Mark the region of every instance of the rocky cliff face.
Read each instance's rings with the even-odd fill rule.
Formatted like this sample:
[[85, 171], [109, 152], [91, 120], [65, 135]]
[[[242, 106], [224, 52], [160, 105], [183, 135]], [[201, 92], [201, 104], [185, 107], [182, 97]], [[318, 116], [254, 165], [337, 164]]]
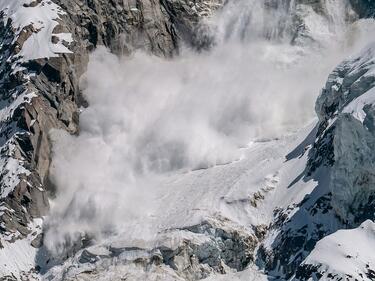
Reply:
[[[11, 7], [4, 8], [2, 15], [4, 24], [1, 28], [2, 38], [2, 67], [1, 72], [2, 90], [2, 161], [2, 175], [1, 190], [2, 204], [4, 209], [2, 235], [11, 236], [13, 240], [26, 235], [31, 231], [26, 227], [33, 217], [40, 217], [47, 214], [48, 210], [47, 190], [51, 188], [48, 183], [48, 172], [51, 154], [48, 130], [55, 128], [62, 128], [76, 134], [78, 127], [78, 107], [75, 101], [79, 95], [78, 86], [78, 78], [70, 80], [67, 71], [70, 60], [63, 55], [48, 59], [41, 57], [34, 58], [31, 50], [25, 50], [28, 39], [38, 32], [38, 26], [15, 20], [19, 3], [15, 2]], [[37, 9], [33, 6], [45, 4], [51, 10], [55, 6], [44, 3], [31, 2], [28, 7], [22, 5], [22, 9]]]
[[373, 1], [369, 0], [350, 0], [351, 4], [356, 11], [360, 16], [361, 17], [373, 17], [375, 12], [375, 4]]
[[[317, 101], [316, 108], [321, 124], [321, 133], [319, 137], [329, 144], [329, 149], [332, 153], [331, 165], [333, 170], [330, 185], [333, 196], [332, 203], [337, 215], [348, 223], [354, 225], [367, 219], [373, 219], [372, 209], [371, 205], [373, 194], [373, 152], [373, 125], [372, 94], [375, 83], [375, 78], [373, 74], [374, 64], [373, 46], [354, 59], [341, 63], [330, 76], [326, 85]], [[316, 147], [319, 152], [320, 147]]]
[[[48, 133], [54, 129], [63, 129], [72, 134], [79, 134], [79, 109], [88, 105], [80, 89], [80, 79], [86, 70], [90, 52], [102, 44], [117, 54], [128, 54], [138, 49], [167, 58], [177, 55], [184, 43], [201, 51], [215, 44], [214, 36], [201, 21], [223, 5], [223, 1], [192, 1], [176, 0], [148, 1], [56, 0], [52, 2], [43, 0], [5, 2], [0, 0], [1, 13], [0, 38], [1, 67], [0, 74], [1, 169], [0, 186], [0, 248], [5, 249], [24, 239], [35, 248], [42, 247], [42, 230], [36, 219], [48, 214], [50, 197], [54, 196], [55, 188], [48, 178], [51, 161], [51, 141]], [[242, 271], [256, 262], [272, 275], [285, 279], [306, 280], [314, 274], [323, 281], [340, 275], [329, 277], [330, 267], [309, 256], [318, 241], [339, 229], [358, 226], [366, 219], [374, 220], [374, 128], [373, 89], [375, 85], [374, 64], [374, 46], [357, 57], [340, 64], [330, 76], [316, 104], [319, 121], [316, 136], [304, 144], [314, 147], [309, 152], [310, 159], [302, 178], [306, 181], [315, 180], [320, 184], [301, 201], [275, 212], [275, 218], [269, 226], [260, 225], [244, 228], [226, 220], [206, 221], [180, 230], [185, 236], [172, 245], [173, 233], [165, 234], [167, 243], [151, 247], [132, 247], [112, 244], [88, 247], [75, 249], [75, 255], [49, 273], [51, 280], [86, 280], [91, 277], [100, 280], [111, 271], [133, 278], [147, 278], [150, 271], [154, 279], [173, 280], [196, 280], [205, 278], [212, 274]], [[313, 27], [303, 16], [311, 9], [327, 20], [336, 20], [327, 17], [325, 1], [298, 0], [299, 8], [292, 18], [293, 28], [289, 31], [292, 44], [304, 44], [315, 41]], [[352, 22], [358, 17], [372, 17], [375, 9], [372, 1], [351, 0], [355, 12], [348, 8], [342, 18]], [[19, 266], [13, 269], [16, 273], [0, 273], [0, 280], [17, 280], [23, 275], [29, 281], [41, 268], [32, 261], [25, 264], [30, 268]], [[269, 190], [262, 190], [250, 199], [240, 199], [237, 203], [250, 202], [255, 208]], [[367, 263], [365, 269], [362, 280], [372, 280], [374, 271], [373, 264]], [[277, 9], [280, 2], [266, 0], [269, 9]], [[366, 223], [365, 229], [373, 229]], [[43, 260], [44, 266], [50, 261]]]
[[[343, 62], [329, 75], [327, 82], [316, 102], [316, 110], [319, 120], [316, 130], [316, 137], [309, 142], [312, 147], [309, 153], [309, 159], [305, 170], [301, 177], [307, 182], [313, 180], [318, 182], [318, 186], [299, 203], [277, 213], [275, 221], [271, 226], [271, 231], [266, 243], [261, 246], [260, 257], [265, 263], [265, 268], [269, 270], [275, 270], [293, 280], [310, 280], [311, 276], [319, 280], [340, 280], [344, 278], [348, 280], [372, 280], [374, 266], [370, 260], [363, 265], [363, 269], [340, 269], [333, 256], [322, 250], [322, 246], [333, 249], [334, 245], [327, 243], [335, 243], [340, 232], [334, 233], [339, 229], [354, 228], [369, 219], [374, 220], [374, 200], [373, 178], [374, 158], [373, 147], [374, 143], [373, 128], [373, 109], [375, 80], [374, 73], [374, 45], [369, 45], [364, 51], [350, 59]], [[344, 245], [340, 250], [350, 260], [353, 252], [349, 245], [350, 241], [345, 239], [338, 243]], [[373, 229], [369, 221], [351, 233]], [[358, 256], [367, 255], [367, 249], [358, 252]], [[372, 248], [372, 242], [367, 245]], [[343, 264], [350, 261], [340, 261]]]
[[[178, 52], [179, 38], [189, 38], [198, 26], [198, 18], [208, 16], [221, 2], [190, 3], [186, 2], [120, 1], [54, 1], [34, 0], [36, 1], [15, 1], [11, 3], [0, 2], [2, 23], [0, 27], [1, 49], [1, 69], [0, 76], [2, 104], [1, 109], [1, 221], [1, 234], [0, 243], [22, 239], [31, 234], [31, 220], [47, 215], [49, 207], [48, 197], [53, 196], [54, 188], [48, 179], [48, 172], [51, 161], [51, 143], [48, 133], [53, 129], [62, 129], [74, 134], [78, 134], [79, 108], [87, 105], [79, 87], [79, 81], [86, 68], [89, 53], [99, 45], [105, 45], [117, 54], [128, 54], [139, 48], [159, 56], [170, 57]], [[50, 46], [47, 50], [39, 49], [40, 44]], [[196, 39], [187, 42], [194, 44]], [[34, 239], [39, 239], [34, 232]]]

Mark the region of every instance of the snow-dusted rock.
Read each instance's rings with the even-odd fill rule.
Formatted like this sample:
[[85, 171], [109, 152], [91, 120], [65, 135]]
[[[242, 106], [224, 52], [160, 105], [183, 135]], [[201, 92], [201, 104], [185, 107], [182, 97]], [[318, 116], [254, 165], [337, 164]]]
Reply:
[[375, 214], [371, 211], [373, 207], [372, 203], [375, 190], [374, 185], [375, 181], [374, 174], [375, 163], [374, 144], [374, 120], [375, 86], [375, 45], [370, 45], [362, 52], [351, 59], [344, 62], [336, 68], [330, 76], [326, 85], [316, 103], [316, 108], [320, 121], [320, 134], [316, 143], [316, 152], [312, 161], [322, 161], [331, 166], [331, 178], [329, 184], [332, 195], [332, 205], [341, 219], [351, 224], [362, 222], [366, 218], [373, 218]]
[[350, 2], [353, 7], [356, 11], [361, 17], [373, 17], [375, 14], [375, 4], [373, 1], [369, 0], [350, 0]]
[[[306, 183], [316, 179], [318, 183], [314, 190], [299, 203], [278, 211], [263, 244], [259, 247], [259, 263], [273, 276], [287, 278], [292, 278], [298, 268], [297, 277], [306, 280], [316, 279], [327, 280], [327, 275], [316, 274], [316, 267], [309, 265], [299, 267], [314, 247], [316, 243], [326, 236], [340, 229], [357, 226], [367, 219], [374, 219], [374, 143], [374, 109], [375, 95], [374, 88], [375, 84], [374, 67], [374, 45], [372, 44], [358, 54], [340, 64], [331, 74], [316, 103], [316, 110], [319, 120], [315, 138], [311, 142], [312, 148], [309, 153], [309, 159], [305, 170], [300, 176]], [[353, 275], [348, 268], [347, 275]], [[319, 255], [317, 249], [314, 255]], [[369, 280], [365, 278], [357, 280]]]

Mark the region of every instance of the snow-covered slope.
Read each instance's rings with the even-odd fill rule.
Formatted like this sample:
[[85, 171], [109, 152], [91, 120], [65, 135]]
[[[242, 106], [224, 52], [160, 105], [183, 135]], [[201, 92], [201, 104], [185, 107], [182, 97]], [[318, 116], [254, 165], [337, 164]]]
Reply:
[[303, 267], [317, 278], [324, 280], [341, 280], [344, 278], [347, 280], [364, 280], [369, 281], [375, 279], [375, 262], [373, 253], [375, 249], [375, 226], [373, 221], [367, 220], [357, 228], [348, 230], [340, 230], [324, 238], [318, 242], [314, 249], [302, 264]]
[[[373, 174], [375, 157], [374, 127], [375, 44], [347, 59], [332, 72], [316, 103], [318, 118], [303, 128], [296, 129], [309, 115], [306, 104], [332, 67], [372, 40], [374, 20], [358, 20], [367, 1], [268, 1], [247, 1], [229, 2], [214, 15], [213, 10], [221, 6], [221, 0], [193, 4], [186, 1], [142, 1], [126, 5], [98, 0], [89, 1], [0, 0], [2, 65], [1, 74], [3, 101], [1, 116], [2, 155], [0, 225], [0, 280], [345, 280], [374, 280], [374, 202], [375, 194]], [[180, 45], [180, 58], [167, 61], [138, 54], [122, 61], [99, 48], [87, 66], [88, 54], [101, 43], [118, 53], [129, 53], [136, 47], [161, 55], [172, 55]], [[87, 104], [82, 98], [83, 89], [91, 106], [81, 110], [81, 128], [78, 136], [78, 107]], [[88, 70], [79, 88], [78, 81], [88, 65]], [[48, 200], [46, 189], [53, 192], [53, 199]], [[75, 135], [71, 136], [53, 129], [61, 129]], [[52, 167], [51, 162], [51, 143], [54, 148]], [[96, 55], [102, 64], [94, 63]], [[188, 41], [186, 46], [176, 39]], [[49, 214], [45, 220], [35, 219]]]
[[[54, 276], [54, 280], [62, 280], [66, 278], [84, 278], [88, 276], [97, 280], [108, 280], [103, 277], [111, 272], [116, 276], [133, 276], [134, 280], [142, 280], [145, 273], [150, 280], [157, 280], [158, 276], [163, 280], [200, 279], [212, 273], [219, 274], [241, 271], [254, 262], [256, 247], [273, 218], [274, 208], [283, 209], [302, 200], [304, 196], [312, 191], [317, 184], [313, 179], [309, 182], [297, 181], [293, 185], [289, 186], [305, 168], [307, 160], [309, 142], [312, 138], [305, 139], [315, 125], [313, 124], [297, 133], [274, 140], [255, 142], [241, 150], [242, 158], [234, 162], [210, 168], [154, 178], [153, 205], [146, 214], [140, 213], [132, 220], [130, 216], [123, 223], [123, 232], [118, 232], [112, 237], [100, 239], [94, 242], [94, 246], [80, 251], [62, 266], [51, 269], [47, 276]], [[65, 238], [67, 234], [63, 232], [48, 233], [54, 241]], [[285, 155], [293, 151], [286, 162]], [[143, 260], [139, 265], [137, 259]], [[167, 266], [172, 266], [172, 272]], [[255, 276], [262, 275], [254, 272]], [[148, 271], [147, 267], [154, 268]]]
[[[71, 34], [67, 33], [59, 33], [55, 32], [55, 28], [59, 25], [60, 15], [65, 13], [60, 7], [51, 1], [23, 0], [16, 0], [12, 1], [0, 1], [0, 9], [4, 15], [2, 20], [6, 23], [10, 19], [15, 33], [15, 40], [18, 40], [19, 44], [14, 47], [18, 49], [16, 57], [20, 57], [24, 61], [33, 60], [43, 58], [55, 57], [63, 53], [71, 53], [71, 51], [65, 46], [72, 42]], [[26, 38], [24, 42], [18, 39], [22, 37]]]

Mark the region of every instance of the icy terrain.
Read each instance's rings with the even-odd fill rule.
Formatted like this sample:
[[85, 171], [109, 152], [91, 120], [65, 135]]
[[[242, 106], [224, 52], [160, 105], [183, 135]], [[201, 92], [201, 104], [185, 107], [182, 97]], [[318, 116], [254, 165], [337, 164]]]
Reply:
[[[120, 57], [99, 46], [92, 54], [80, 86], [90, 106], [81, 109], [79, 134], [71, 135], [61, 130], [52, 130], [53, 151], [50, 178], [56, 188], [56, 194], [50, 199], [51, 209], [48, 216], [29, 225], [33, 234], [14, 242], [12, 236], [1, 240], [0, 259], [1, 275], [40, 280], [314, 280], [374, 280], [374, 263], [371, 253], [374, 244], [373, 207], [374, 127], [374, 49], [375, 21], [360, 19], [347, 1], [326, 0], [319, 4], [309, 4], [304, 1], [242, 1], [230, 2], [206, 20], [200, 35], [210, 37], [210, 48], [198, 52], [186, 45], [181, 48], [179, 56], [167, 60], [142, 52]], [[53, 30], [65, 12], [52, 2], [15, 1], [11, 3], [0, 0], [5, 19], [12, 18], [15, 32], [22, 32], [29, 24], [38, 31], [26, 40], [16, 58], [21, 62], [72, 53], [68, 47], [73, 41], [68, 33], [53, 34]], [[43, 246], [31, 247], [30, 243], [43, 231]], [[61, 43], [52, 43], [52, 36], [58, 36]], [[355, 248], [351, 244], [351, 239], [361, 241]], [[5, 198], [12, 191], [2, 189]]]

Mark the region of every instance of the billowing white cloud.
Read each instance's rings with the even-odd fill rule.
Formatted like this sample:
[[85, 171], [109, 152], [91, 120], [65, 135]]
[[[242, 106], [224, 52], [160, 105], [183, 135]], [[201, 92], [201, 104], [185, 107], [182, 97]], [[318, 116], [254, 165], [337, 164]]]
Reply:
[[339, 39], [329, 47], [314, 50], [306, 47], [271, 41], [259, 36], [247, 42], [240, 40], [230, 40], [217, 46], [209, 52], [196, 53], [188, 50], [178, 57], [166, 60], [139, 52], [130, 57], [118, 57], [101, 47], [92, 54], [82, 85], [90, 106], [81, 113], [80, 136], [70, 136], [63, 132], [53, 132], [54, 152], [51, 176], [58, 189], [57, 197], [54, 201], [51, 215], [47, 222], [46, 245], [53, 250], [60, 251], [68, 241], [73, 240], [82, 232], [89, 233], [100, 239], [104, 234], [122, 232], [140, 237], [153, 234], [155, 230], [144, 231], [148, 228], [139, 218], [148, 216], [155, 207], [153, 203], [156, 197], [153, 178], [178, 169], [192, 170], [230, 162], [241, 157], [239, 148], [246, 146], [249, 141], [259, 138], [279, 137], [304, 125], [314, 117], [314, 102], [330, 71], [348, 52], [341, 48]]

